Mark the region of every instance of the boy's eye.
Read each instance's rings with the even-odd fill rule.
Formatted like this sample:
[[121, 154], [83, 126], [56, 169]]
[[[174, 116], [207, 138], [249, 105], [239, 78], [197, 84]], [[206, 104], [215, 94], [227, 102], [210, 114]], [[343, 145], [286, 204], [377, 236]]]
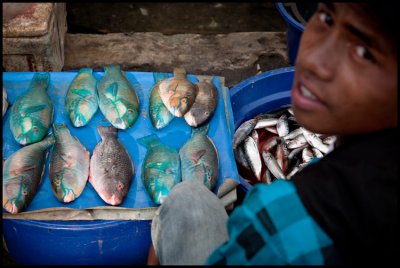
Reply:
[[331, 16], [325, 12], [320, 12], [320, 14], [318, 16], [321, 22], [322, 21], [324, 24], [325, 22], [328, 26], [332, 26], [333, 24], [333, 20]]
[[355, 51], [356, 49], [356, 53], [358, 56], [368, 60], [371, 60], [372, 58], [372, 56], [366, 48], [362, 46], [356, 46]]

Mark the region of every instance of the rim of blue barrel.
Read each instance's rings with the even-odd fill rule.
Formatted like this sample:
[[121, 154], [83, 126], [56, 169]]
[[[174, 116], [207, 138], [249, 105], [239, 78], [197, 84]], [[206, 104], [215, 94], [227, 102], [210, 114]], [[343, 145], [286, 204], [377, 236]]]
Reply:
[[303, 32], [304, 30], [304, 26], [299, 22], [292, 17], [287, 11], [283, 3], [279, 2], [277, 3], [275, 3], [275, 5], [278, 11], [286, 22], [287, 23], [299, 30]]
[[294, 66], [289, 66], [291, 67], [285, 67], [271, 70], [260, 74], [249, 78], [237, 84], [233, 87], [230, 90], [230, 96], [231, 96], [237, 93], [243, 88], [248, 86], [249, 85], [258, 81], [266, 78], [272, 76], [285, 73], [290, 73], [294, 72], [295, 68]]

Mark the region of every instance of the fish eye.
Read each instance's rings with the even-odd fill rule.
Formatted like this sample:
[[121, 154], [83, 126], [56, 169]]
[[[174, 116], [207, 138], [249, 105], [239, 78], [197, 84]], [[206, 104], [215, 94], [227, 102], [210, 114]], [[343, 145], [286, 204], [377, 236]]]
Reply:
[[205, 114], [207, 116], [210, 114], [209, 111], [205, 111], [204, 115]]
[[28, 194], [26, 190], [22, 190], [22, 195], [26, 196]]
[[182, 103], [186, 103], [187, 101], [186, 97], [185, 99], [184, 97], [182, 100]]

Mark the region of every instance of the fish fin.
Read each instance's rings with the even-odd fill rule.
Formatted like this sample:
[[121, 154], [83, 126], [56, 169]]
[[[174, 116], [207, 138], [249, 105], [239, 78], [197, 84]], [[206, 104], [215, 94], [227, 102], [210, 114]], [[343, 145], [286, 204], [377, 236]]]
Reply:
[[24, 113], [28, 114], [32, 114], [32, 113], [40, 111], [46, 108], [48, 106], [46, 105], [42, 104], [44, 105], [40, 105], [28, 107], [25, 110], [24, 108]]
[[198, 127], [192, 127], [192, 136], [196, 134], [198, 134], [207, 135], [209, 128], [209, 123], [207, 123]]
[[105, 91], [105, 96], [110, 99], [115, 101], [117, 98], [118, 88], [118, 84], [115, 82], [111, 84]]
[[89, 96], [93, 95], [93, 91], [86, 89], [71, 89], [71, 92], [75, 94], [80, 96], [81, 97], [85, 98]]
[[155, 146], [161, 142], [156, 134], [150, 134], [150, 135], [140, 138], [137, 141], [141, 144], [147, 148], [151, 148]]
[[10, 170], [10, 175], [17, 177], [19, 174], [21, 172], [32, 169], [36, 168], [36, 165], [27, 165], [29, 166], [24, 166], [16, 169]]
[[49, 86], [50, 74], [46, 72], [47, 73], [35, 73], [31, 82], [30, 88], [38, 88], [47, 90], [48, 86]]
[[117, 137], [118, 131], [118, 129], [112, 126], [102, 126], [100, 125], [97, 127], [99, 134], [103, 140], [110, 137]]
[[153, 74], [154, 82], [157, 83], [160, 81], [164, 80], [170, 77], [169, 76], [167, 73], [155, 72], [153, 72]]
[[199, 150], [199, 151], [195, 153], [190, 155], [189, 158], [194, 164], [197, 164], [200, 159], [206, 152], [206, 151], [204, 148], [203, 150]]

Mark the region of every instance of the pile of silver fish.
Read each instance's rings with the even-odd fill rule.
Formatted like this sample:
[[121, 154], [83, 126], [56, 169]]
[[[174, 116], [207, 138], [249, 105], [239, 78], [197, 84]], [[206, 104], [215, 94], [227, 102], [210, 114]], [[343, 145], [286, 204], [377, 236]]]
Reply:
[[117, 205], [121, 204], [128, 192], [134, 175], [134, 165], [128, 152], [121, 142], [117, 138], [118, 130], [112, 126], [102, 127], [104, 126], [98, 126], [98, 131], [101, 137], [102, 141], [97, 144], [93, 151], [93, 154], [90, 160], [90, 174], [89, 181], [95, 190], [106, 203], [112, 205]]
[[196, 83], [189, 81], [186, 75], [186, 71], [182, 68], [175, 68], [173, 77], [167, 78], [159, 74], [155, 78], [156, 83], [153, 87], [151, 92], [149, 110], [152, 124], [156, 129], [160, 129], [168, 125], [174, 117], [183, 117], [189, 126], [196, 127], [202, 125], [209, 121], [213, 114], [216, 108], [218, 99], [218, 92], [210, 79], [203, 78], [200, 82]]
[[47, 92], [49, 85], [50, 76], [49, 73], [36, 73], [33, 78], [27, 91], [16, 99], [15, 103], [11, 106], [10, 123], [10, 128], [15, 140], [22, 145], [31, 144], [42, 140], [47, 133], [53, 120], [54, 108], [51, 100]]
[[251, 119], [246, 121], [239, 126], [234, 135], [233, 148], [235, 158], [240, 176], [251, 184], [260, 183], [269, 184], [277, 179], [283, 179], [287, 180], [307, 165], [314, 158], [321, 158], [332, 150], [337, 137], [314, 133], [300, 126], [297, 122], [290, 107], [285, 106], [275, 111], [261, 114]]
[[51, 153], [49, 168], [49, 175], [53, 193], [60, 202], [68, 203], [79, 197], [86, 185], [89, 174], [89, 162], [90, 154], [77, 138], [72, 136], [69, 130], [65, 124], [52, 125], [56, 142]]
[[97, 79], [94, 77], [92, 68], [81, 68], [78, 73], [71, 83], [67, 91], [65, 105], [68, 116], [75, 127], [81, 127], [86, 125], [91, 119], [94, 115], [98, 109], [97, 90], [96, 88], [97, 84]]

